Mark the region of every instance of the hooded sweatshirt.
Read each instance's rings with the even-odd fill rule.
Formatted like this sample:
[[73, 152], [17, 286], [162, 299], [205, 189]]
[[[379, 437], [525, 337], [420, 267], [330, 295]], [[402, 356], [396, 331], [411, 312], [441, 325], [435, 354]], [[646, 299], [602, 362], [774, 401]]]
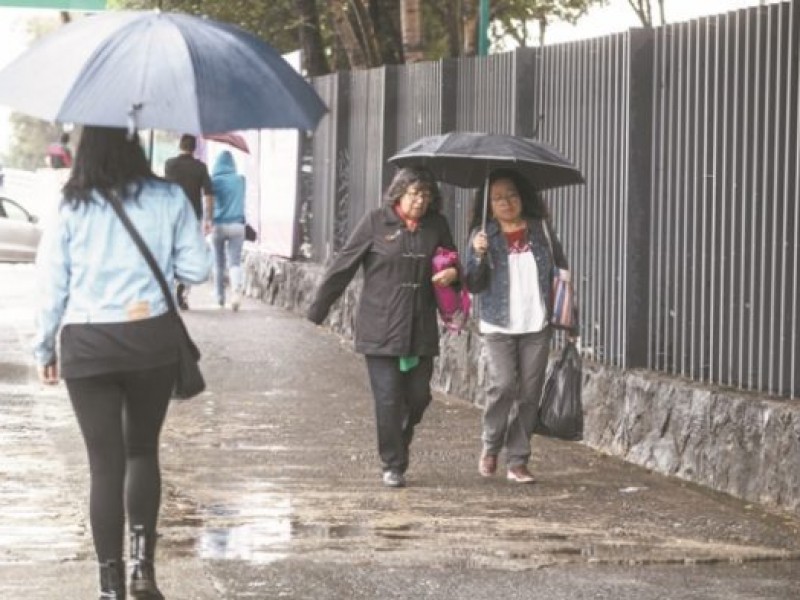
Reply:
[[214, 216], [213, 220], [215, 224], [238, 223], [245, 223], [244, 205], [245, 197], [245, 178], [237, 173], [233, 157], [230, 151], [225, 150], [220, 153], [215, 162], [212, 173], [212, 183], [214, 198]]

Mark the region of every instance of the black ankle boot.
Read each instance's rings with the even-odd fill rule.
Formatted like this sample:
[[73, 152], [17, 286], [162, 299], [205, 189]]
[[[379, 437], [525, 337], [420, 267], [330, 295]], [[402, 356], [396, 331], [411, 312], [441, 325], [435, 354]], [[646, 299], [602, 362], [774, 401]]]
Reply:
[[125, 569], [124, 562], [120, 560], [111, 560], [100, 563], [100, 600], [125, 600], [126, 596], [124, 579], [125, 577]]
[[154, 561], [156, 538], [155, 533], [145, 533], [144, 526], [133, 526], [130, 536], [130, 551], [131, 573], [129, 589], [132, 598], [144, 600], [164, 600], [164, 597], [157, 587], [155, 579]]

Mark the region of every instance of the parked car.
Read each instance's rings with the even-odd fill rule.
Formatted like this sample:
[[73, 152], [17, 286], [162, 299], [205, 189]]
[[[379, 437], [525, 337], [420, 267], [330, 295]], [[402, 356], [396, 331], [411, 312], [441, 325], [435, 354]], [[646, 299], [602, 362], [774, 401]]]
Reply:
[[37, 218], [16, 202], [6, 197], [0, 197], [0, 262], [34, 262], [42, 231]]

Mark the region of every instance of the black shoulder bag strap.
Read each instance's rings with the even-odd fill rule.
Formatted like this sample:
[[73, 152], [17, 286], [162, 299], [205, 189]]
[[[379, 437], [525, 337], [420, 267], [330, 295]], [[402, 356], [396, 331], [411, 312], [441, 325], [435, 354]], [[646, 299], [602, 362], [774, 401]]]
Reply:
[[124, 209], [118, 196], [115, 193], [109, 200], [109, 202], [123, 224], [153, 273], [161, 288], [170, 312], [178, 315], [176, 304], [162, 271], [156, 262], [154, 257]]
[[109, 198], [109, 202], [128, 232], [152, 271], [161, 288], [171, 316], [178, 323], [178, 352], [177, 375], [173, 397], [184, 399], [193, 397], [205, 389], [205, 382], [197, 364], [200, 358], [200, 352], [192, 340], [184, 322], [177, 310], [175, 301], [164, 276], [150, 250], [143, 240], [124, 209], [118, 196], [114, 194]]

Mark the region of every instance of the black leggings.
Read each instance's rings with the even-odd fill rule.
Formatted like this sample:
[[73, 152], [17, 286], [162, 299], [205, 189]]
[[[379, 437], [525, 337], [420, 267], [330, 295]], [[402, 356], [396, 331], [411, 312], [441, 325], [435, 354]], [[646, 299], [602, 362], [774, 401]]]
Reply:
[[164, 421], [175, 379], [175, 366], [171, 365], [146, 370], [112, 373], [89, 377], [67, 379], [66, 383], [73, 408], [86, 444], [91, 478], [90, 505], [90, 519], [95, 548], [99, 562], [122, 557], [126, 505], [130, 525], [143, 525], [146, 531], [154, 532], [160, 507], [161, 483], [158, 453], [160, 432]]

